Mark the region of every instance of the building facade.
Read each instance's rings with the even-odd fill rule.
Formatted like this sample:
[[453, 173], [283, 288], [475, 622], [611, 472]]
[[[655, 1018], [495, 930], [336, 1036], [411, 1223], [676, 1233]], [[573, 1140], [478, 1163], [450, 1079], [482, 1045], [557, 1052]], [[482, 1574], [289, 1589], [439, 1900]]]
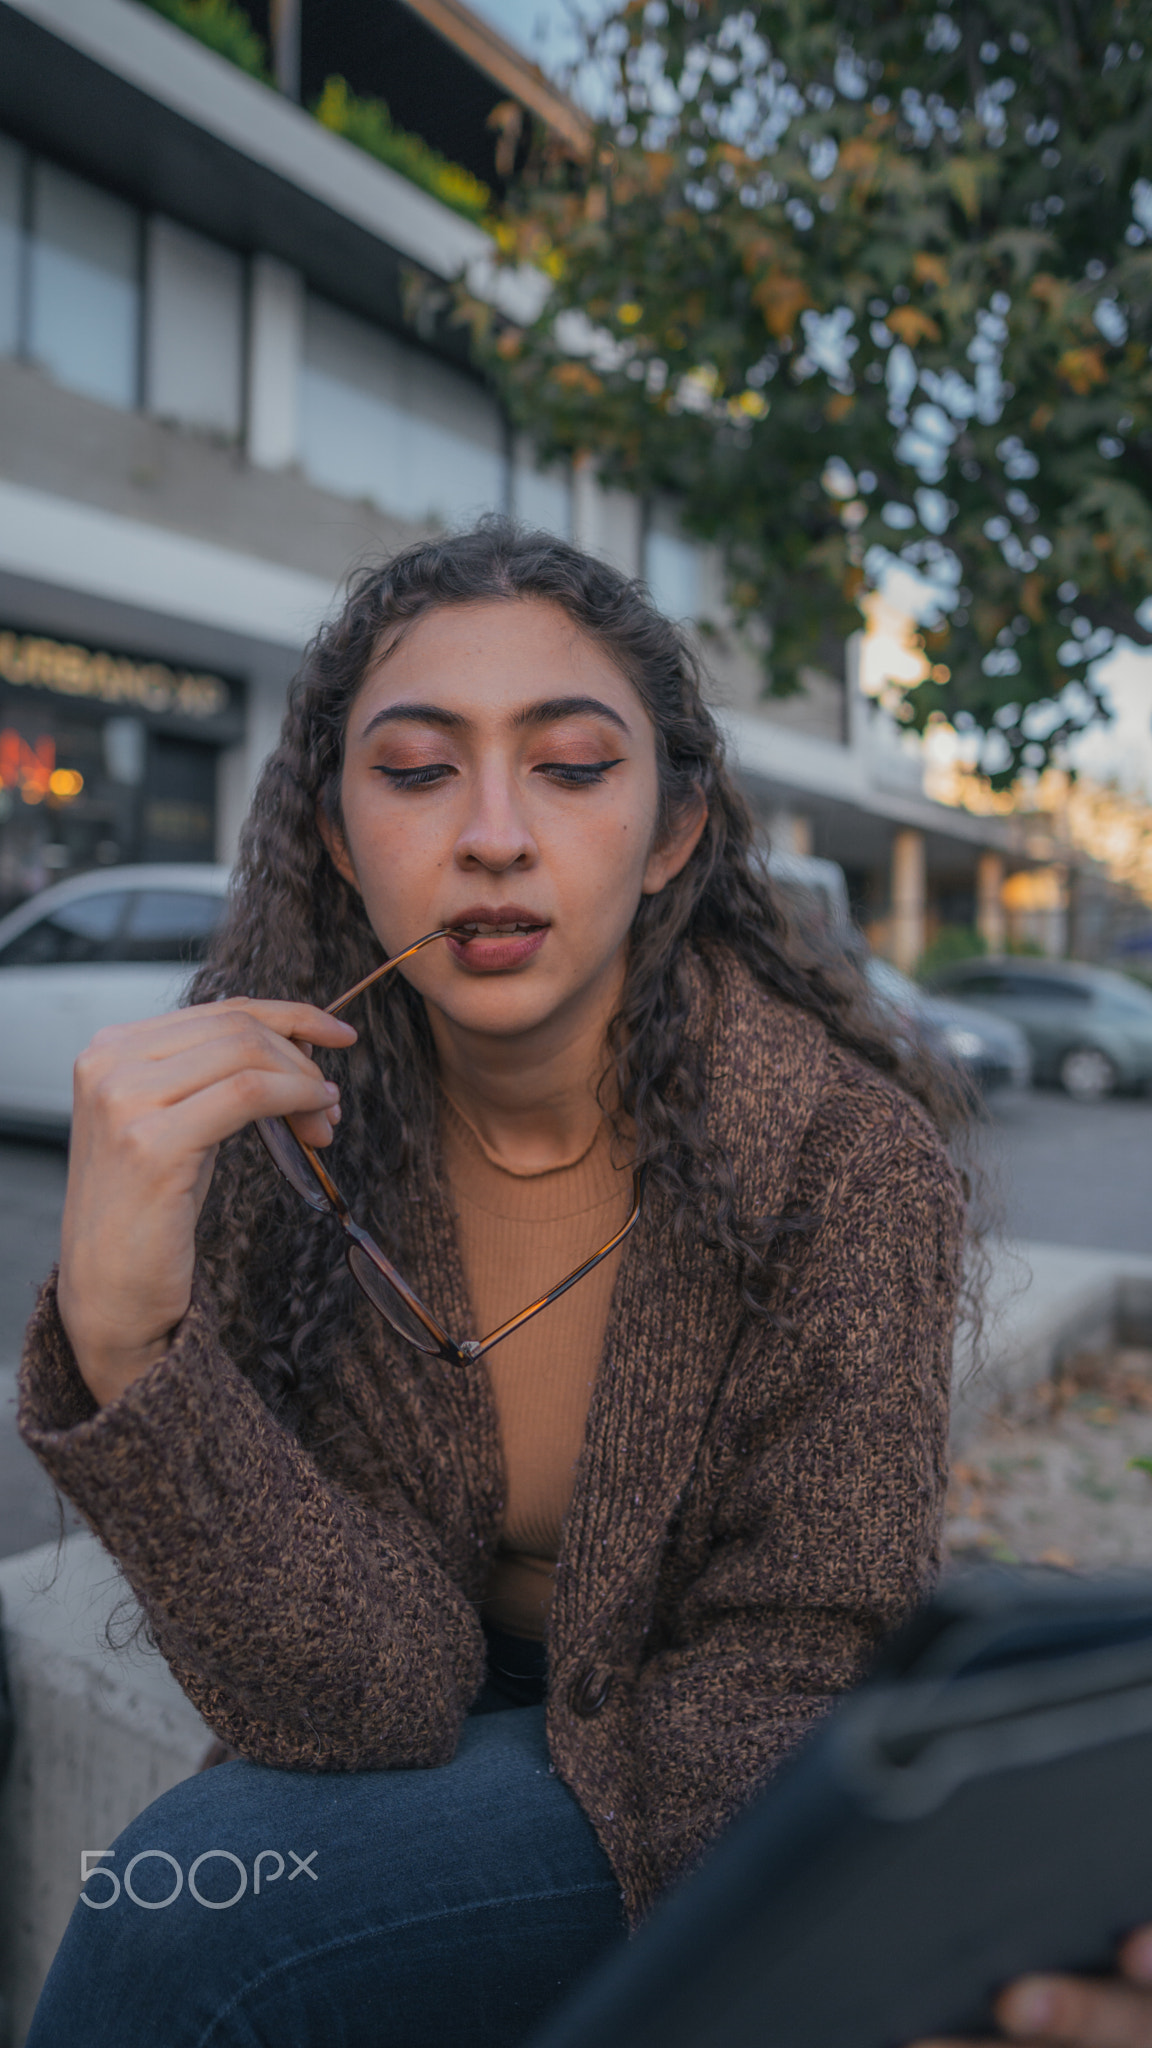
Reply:
[[[135, 0], [0, 0], [0, 909], [78, 867], [136, 859], [230, 859], [256, 770], [276, 737], [290, 675], [350, 568], [419, 535], [501, 508], [602, 552], [647, 581], [664, 609], [713, 625], [704, 646], [735, 758], [764, 824], [784, 846], [840, 861], [859, 912], [883, 951], [912, 966], [938, 923], [976, 923], [996, 941], [1006, 873], [1036, 863], [1010, 821], [976, 819], [923, 796], [921, 763], [856, 687], [851, 657], [842, 676], [814, 675], [801, 698], [763, 701], [758, 658], [727, 632], [717, 563], [678, 531], [674, 509], [601, 488], [590, 465], [542, 473], [467, 360], [460, 334], [445, 324], [418, 331], [405, 316], [405, 277], [413, 268], [446, 282], [488, 256], [484, 230]], [[556, 114], [538, 74], [454, 0], [381, 0], [381, 17], [430, 39], [470, 127], [459, 152], [478, 162], [492, 109], [512, 90], [539, 119]]]

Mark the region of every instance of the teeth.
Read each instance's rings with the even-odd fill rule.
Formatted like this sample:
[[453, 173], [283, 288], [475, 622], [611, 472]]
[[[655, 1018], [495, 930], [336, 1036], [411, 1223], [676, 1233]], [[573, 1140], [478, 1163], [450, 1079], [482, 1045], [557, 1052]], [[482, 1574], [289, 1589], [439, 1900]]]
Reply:
[[532, 925], [524, 923], [505, 925], [474, 924], [463, 925], [460, 929], [470, 935], [484, 936], [511, 935], [527, 932], [536, 928]]

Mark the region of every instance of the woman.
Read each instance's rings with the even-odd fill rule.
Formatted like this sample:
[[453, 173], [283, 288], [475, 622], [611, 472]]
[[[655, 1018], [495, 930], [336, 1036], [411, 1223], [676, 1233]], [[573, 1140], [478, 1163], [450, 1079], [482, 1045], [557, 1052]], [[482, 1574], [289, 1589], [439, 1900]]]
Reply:
[[[247, 826], [228, 926], [181, 1013], [99, 1035], [80, 1062], [61, 1265], [33, 1317], [22, 1380], [23, 1435], [119, 1561], [180, 1684], [236, 1759], [177, 1788], [131, 1826], [77, 1906], [30, 2039], [60, 2041], [82, 2010], [86, 2042], [509, 2043], [698, 1855], [922, 1595], [936, 1567], [962, 1202], [938, 1129], [948, 1112], [945, 1084], [887, 1039], [852, 971], [799, 950], [762, 875], [686, 643], [633, 583], [564, 543], [494, 522], [367, 571], [308, 656]], [[348, 1005], [355, 1029], [323, 1008], [417, 940], [426, 940]], [[488, 1349], [464, 1341], [518, 1323]]]

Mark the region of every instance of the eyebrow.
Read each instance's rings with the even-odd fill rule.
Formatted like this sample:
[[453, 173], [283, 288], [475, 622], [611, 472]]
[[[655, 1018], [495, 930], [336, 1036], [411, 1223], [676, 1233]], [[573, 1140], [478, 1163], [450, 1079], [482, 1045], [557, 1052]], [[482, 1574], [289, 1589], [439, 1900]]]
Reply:
[[[563, 696], [525, 706], [515, 713], [512, 721], [514, 728], [543, 727], [576, 716], [596, 716], [606, 719], [630, 736], [630, 729], [622, 716], [608, 704], [591, 696]], [[361, 734], [362, 741], [385, 724], [411, 724], [430, 725], [443, 730], [465, 730], [472, 722], [462, 714], [435, 704], [408, 702], [382, 708], [369, 721]]]

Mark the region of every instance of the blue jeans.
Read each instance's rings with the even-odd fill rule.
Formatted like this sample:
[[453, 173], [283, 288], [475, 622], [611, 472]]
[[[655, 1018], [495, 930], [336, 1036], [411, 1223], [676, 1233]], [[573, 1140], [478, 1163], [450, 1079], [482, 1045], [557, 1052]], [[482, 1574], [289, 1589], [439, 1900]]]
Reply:
[[124, 1831], [100, 1871], [93, 1871], [57, 1952], [28, 2036], [27, 2048], [257, 2048], [513, 2048], [560, 1998], [584, 1968], [625, 1937], [620, 1893], [589, 1822], [548, 1762], [542, 1705], [469, 1716], [452, 1763], [437, 1769], [336, 1775], [286, 1772], [233, 1760], [191, 1778], [158, 1799]]

